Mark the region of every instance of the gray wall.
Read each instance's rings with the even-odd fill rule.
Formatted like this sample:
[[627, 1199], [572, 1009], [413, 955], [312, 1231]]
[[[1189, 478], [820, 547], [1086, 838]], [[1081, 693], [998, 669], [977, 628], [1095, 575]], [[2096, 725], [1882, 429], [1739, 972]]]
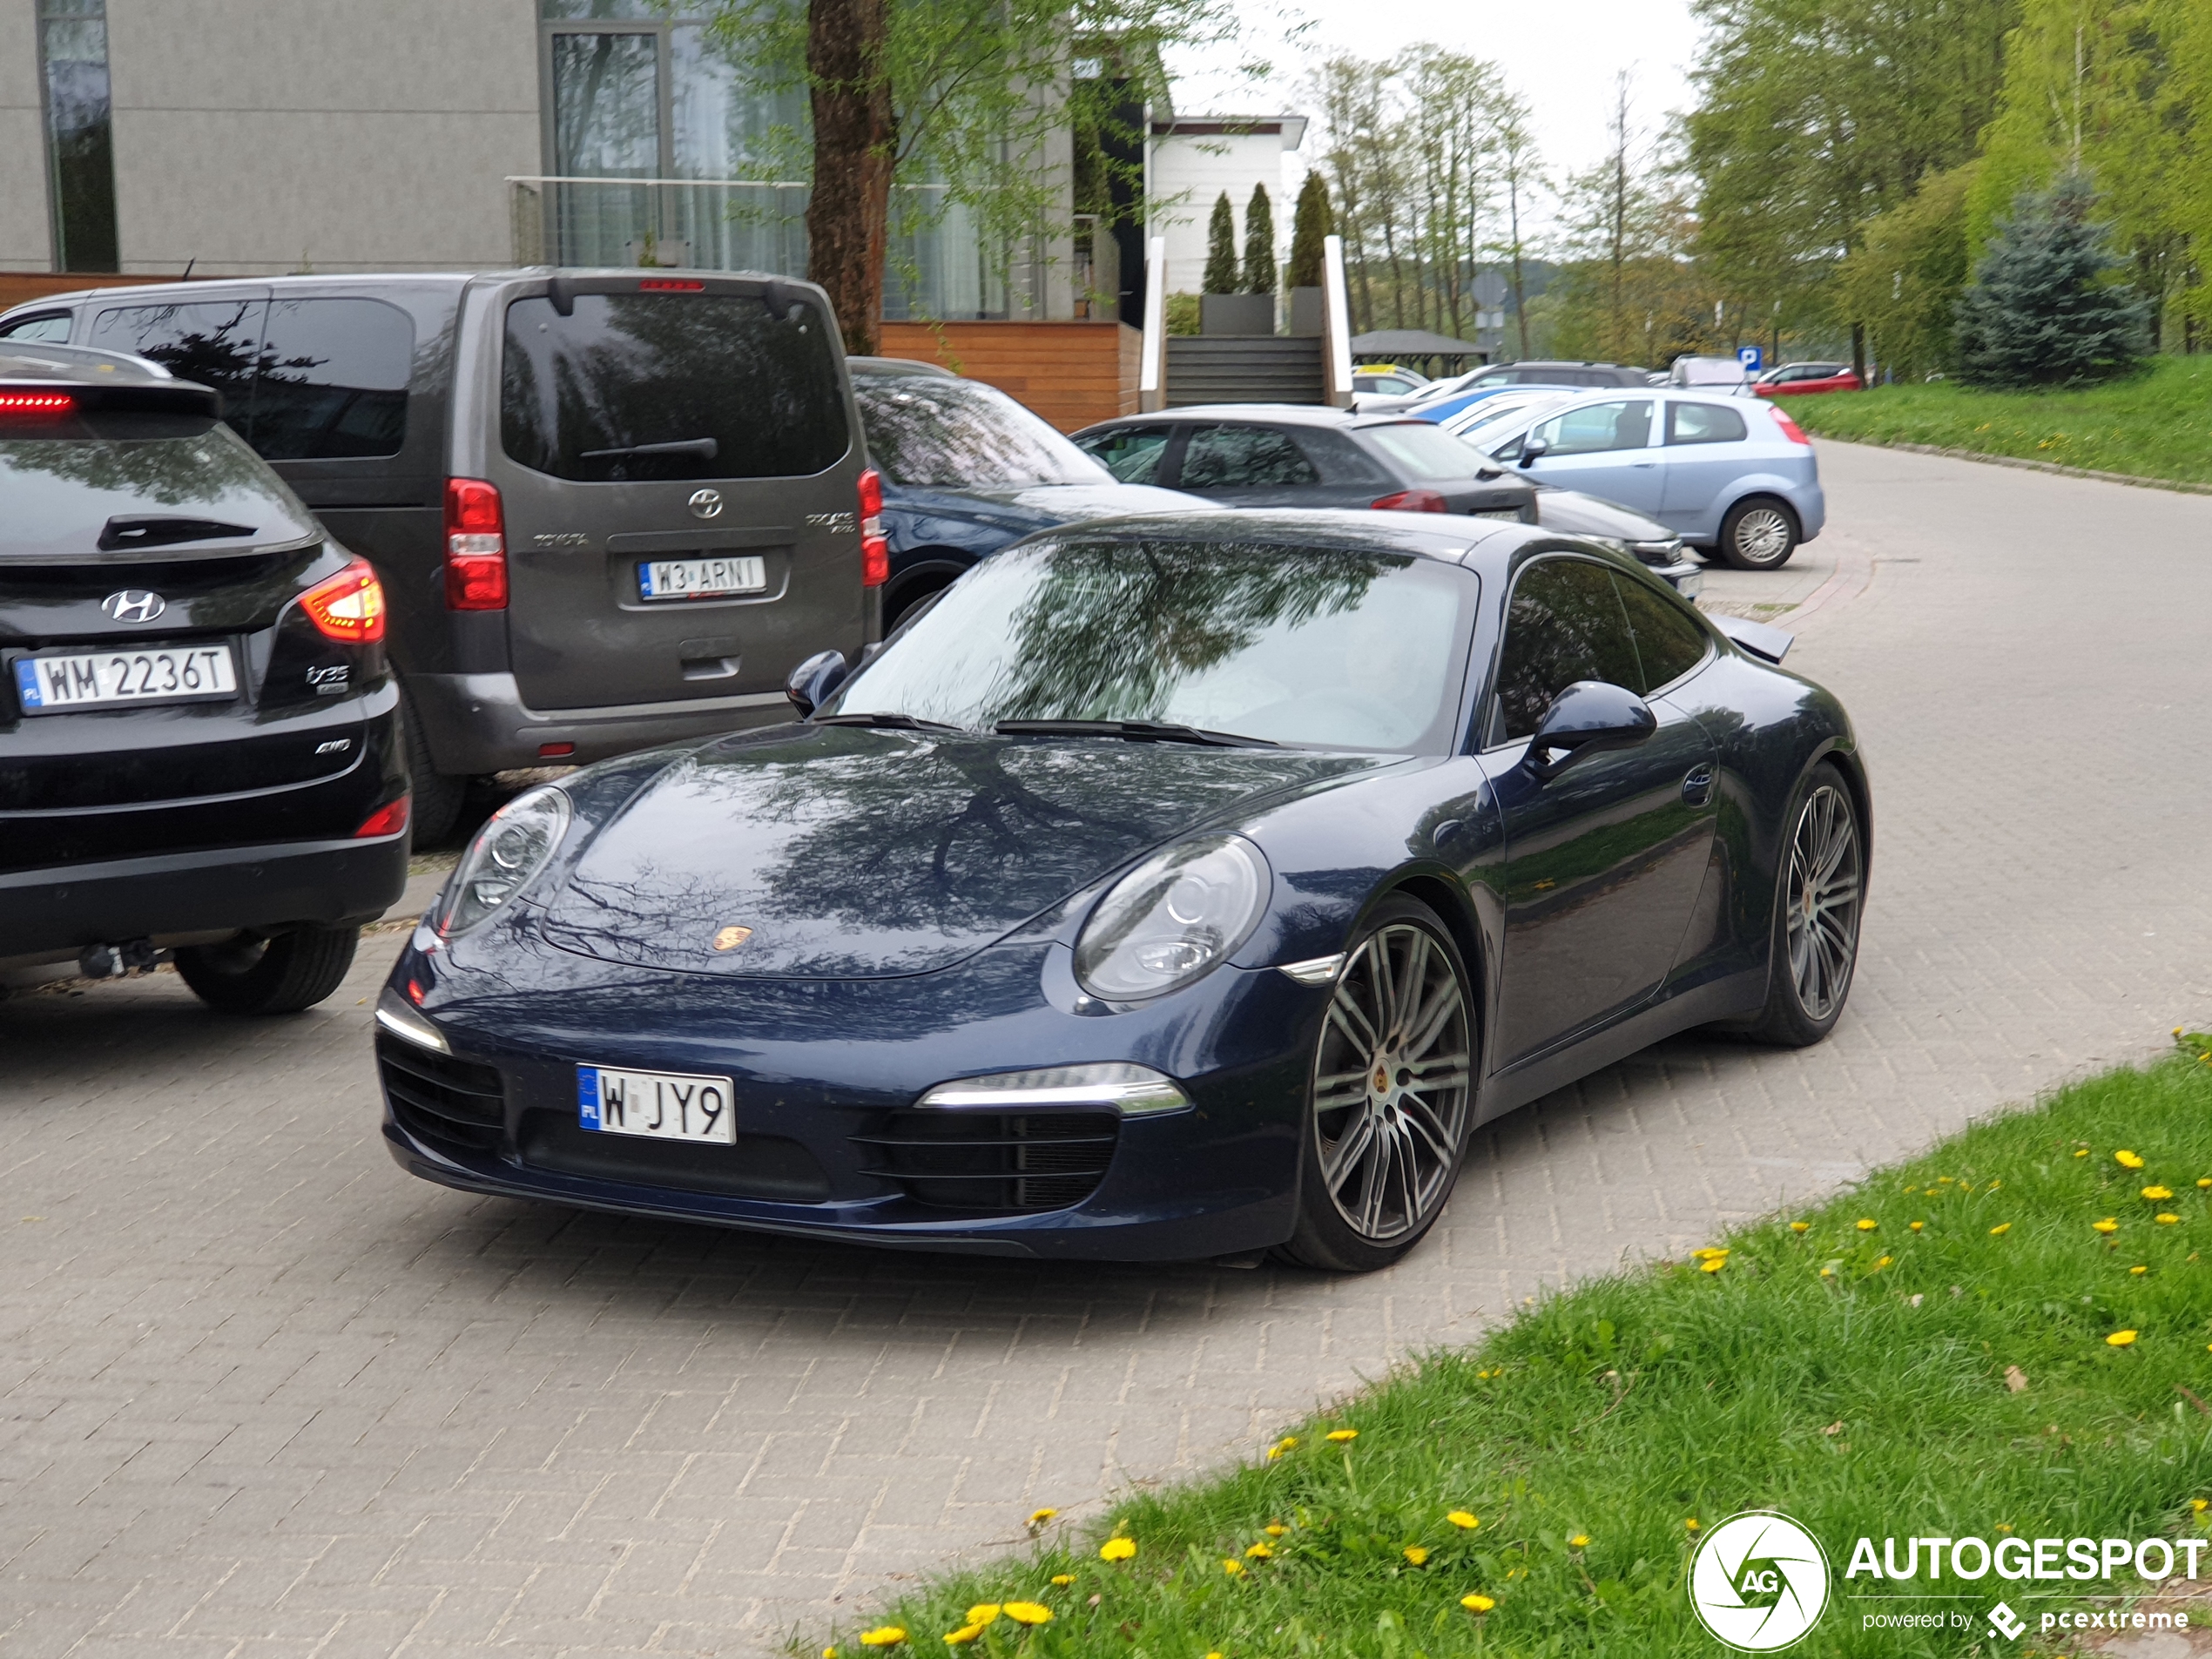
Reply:
[[0, 270], [44, 271], [51, 268], [51, 242], [48, 209], [41, 92], [37, 71], [36, 0], [0, 0], [0, 155], [8, 164], [0, 167]]
[[[179, 272], [192, 260], [197, 275], [506, 265], [512, 253], [504, 177], [542, 171], [536, 0], [107, 0], [120, 260], [125, 272], [158, 275]], [[0, 153], [41, 157], [32, 0], [0, 0], [0, 134], [25, 140]], [[44, 268], [48, 246], [42, 167], [19, 175], [40, 199], [18, 208], [17, 180], [0, 176], [0, 253], [13, 268]], [[35, 249], [17, 227], [27, 214], [38, 231]]]

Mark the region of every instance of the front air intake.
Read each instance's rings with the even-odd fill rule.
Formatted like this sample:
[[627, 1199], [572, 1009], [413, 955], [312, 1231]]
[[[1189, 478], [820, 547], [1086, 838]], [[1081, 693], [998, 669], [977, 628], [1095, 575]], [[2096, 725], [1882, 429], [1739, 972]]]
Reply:
[[934, 1208], [975, 1213], [1033, 1213], [1068, 1208], [1083, 1202], [1097, 1189], [1112, 1158], [1120, 1127], [1119, 1115], [1109, 1112], [992, 1113], [974, 1111], [919, 1110], [892, 1113], [879, 1125], [853, 1137], [861, 1149], [867, 1175], [895, 1184], [915, 1203]]

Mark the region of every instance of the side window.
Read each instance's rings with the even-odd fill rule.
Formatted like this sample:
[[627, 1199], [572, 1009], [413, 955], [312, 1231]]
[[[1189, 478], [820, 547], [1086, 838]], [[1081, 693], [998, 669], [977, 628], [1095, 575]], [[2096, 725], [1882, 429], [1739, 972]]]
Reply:
[[414, 345], [413, 321], [395, 307], [368, 299], [273, 300], [268, 306], [247, 440], [266, 459], [279, 460], [379, 456], [397, 454], [404, 439], [407, 395]]
[[1704, 629], [1682, 604], [1633, 579], [1615, 577], [1630, 625], [1641, 666], [1640, 679], [1628, 684], [1641, 695], [1648, 695], [1679, 678], [1704, 660], [1710, 644]]
[[1742, 415], [1734, 409], [1711, 404], [1670, 401], [1667, 412], [1667, 441], [1669, 445], [1741, 442], [1747, 438], [1747, 428]]
[[1546, 440], [1550, 455], [1562, 455], [1642, 448], [1649, 444], [1652, 406], [1649, 399], [1580, 404], [1538, 427], [1534, 433]]
[[243, 436], [249, 425], [253, 381], [260, 352], [265, 304], [260, 298], [117, 307], [97, 314], [88, 346], [139, 355], [159, 363], [179, 378], [212, 387], [222, 395], [226, 418]]
[[1077, 444], [1102, 464], [1120, 482], [1136, 484], [1157, 484], [1159, 467], [1173, 428], [1163, 426], [1114, 428], [1077, 439]]
[[1642, 679], [1631, 631], [1609, 570], [1577, 558], [1545, 559], [1524, 570], [1513, 587], [1500, 660], [1493, 741], [1512, 740], [1533, 735], [1548, 705], [1566, 686], [1582, 680], [1603, 681], [1635, 689]]
[[1308, 485], [1318, 482], [1315, 469], [1286, 435], [1255, 427], [1220, 426], [1195, 429], [1183, 457], [1178, 487], [1186, 489], [1248, 488]]
[[27, 341], [64, 343], [68, 341], [71, 325], [71, 314], [62, 312], [22, 320], [8, 326], [0, 334], [0, 338]]

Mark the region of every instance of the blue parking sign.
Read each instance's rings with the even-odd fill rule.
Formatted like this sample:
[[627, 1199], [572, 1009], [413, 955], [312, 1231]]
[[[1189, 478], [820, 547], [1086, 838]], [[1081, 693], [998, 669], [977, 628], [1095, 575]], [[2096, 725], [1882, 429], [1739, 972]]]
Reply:
[[1763, 367], [1763, 352], [1761, 347], [1752, 345], [1739, 347], [1737, 353], [1737, 359], [1747, 374], [1755, 374], [1760, 372]]

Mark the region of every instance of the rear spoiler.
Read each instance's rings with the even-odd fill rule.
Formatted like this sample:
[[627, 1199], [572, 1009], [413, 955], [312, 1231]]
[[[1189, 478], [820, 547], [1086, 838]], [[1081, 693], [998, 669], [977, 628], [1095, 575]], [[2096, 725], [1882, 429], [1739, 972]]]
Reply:
[[1744, 651], [1779, 665], [1794, 642], [1795, 635], [1770, 625], [1721, 613], [1709, 613], [1708, 619], [1724, 635]]

